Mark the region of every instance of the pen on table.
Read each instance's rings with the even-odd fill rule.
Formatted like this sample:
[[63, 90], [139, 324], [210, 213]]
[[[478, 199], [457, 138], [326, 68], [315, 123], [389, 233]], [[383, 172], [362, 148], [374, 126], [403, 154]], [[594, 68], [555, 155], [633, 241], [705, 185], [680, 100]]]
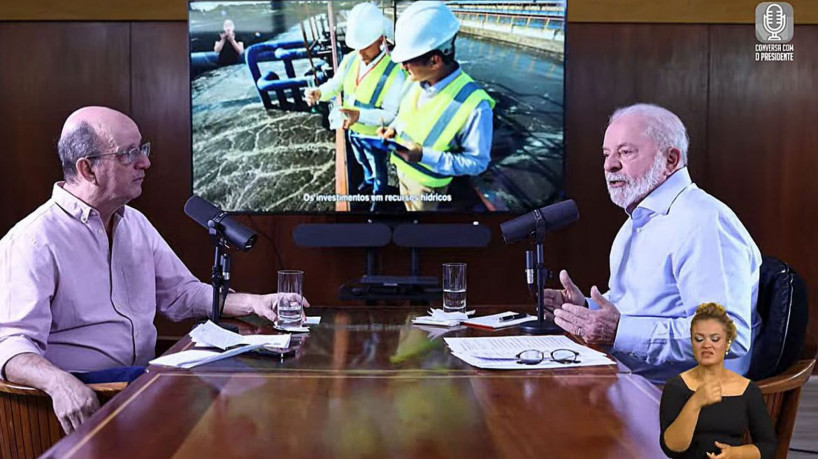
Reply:
[[527, 317], [527, 313], [519, 313], [515, 314], [506, 316], [501, 316], [499, 319], [500, 322], [502, 322], [520, 319]]

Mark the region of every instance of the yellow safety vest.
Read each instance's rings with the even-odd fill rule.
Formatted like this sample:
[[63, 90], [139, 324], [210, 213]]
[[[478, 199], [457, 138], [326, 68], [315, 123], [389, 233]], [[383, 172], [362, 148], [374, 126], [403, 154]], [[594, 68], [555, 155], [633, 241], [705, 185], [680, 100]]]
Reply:
[[[396, 141], [405, 144], [409, 141], [439, 151], [456, 152], [460, 146], [454, 145], [455, 136], [463, 129], [470, 115], [482, 101], [487, 101], [493, 110], [495, 101], [470, 77], [463, 71], [459, 75], [429, 101], [418, 109], [417, 103], [423, 90], [418, 82], [414, 82], [402, 99], [397, 117], [397, 127], [403, 130], [397, 134]], [[392, 153], [391, 160], [402, 173], [421, 185], [436, 188], [448, 185], [453, 177], [440, 174], [424, 164], [407, 162], [397, 155]]]
[[[384, 98], [399, 72], [403, 72], [402, 68], [392, 61], [388, 54], [384, 55], [375, 67], [370, 70], [358, 85], [357, 80], [359, 68], [362, 63], [359, 53], [353, 52], [346, 55], [339, 66], [347, 71], [343, 86], [344, 97], [343, 108], [370, 109], [381, 109]], [[366, 125], [358, 122], [351, 126], [350, 130], [363, 135], [375, 136], [380, 125]]]

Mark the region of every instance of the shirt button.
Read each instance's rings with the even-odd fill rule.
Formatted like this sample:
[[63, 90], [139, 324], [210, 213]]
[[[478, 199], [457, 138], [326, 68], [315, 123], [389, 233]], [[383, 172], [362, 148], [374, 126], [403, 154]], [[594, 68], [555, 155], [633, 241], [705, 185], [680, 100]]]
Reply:
[[98, 234], [102, 234], [102, 230], [100, 229], [97, 230]]

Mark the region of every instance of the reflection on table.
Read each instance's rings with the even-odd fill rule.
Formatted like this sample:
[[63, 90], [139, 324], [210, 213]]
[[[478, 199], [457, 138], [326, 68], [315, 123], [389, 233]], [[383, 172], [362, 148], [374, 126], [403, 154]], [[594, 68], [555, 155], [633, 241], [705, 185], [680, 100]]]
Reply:
[[[128, 457], [210, 457], [217, 451], [225, 457], [452, 457], [475, 455], [482, 457], [635, 458], [663, 457], [658, 445], [659, 390], [621, 365], [538, 371], [486, 371], [470, 367], [449, 353], [440, 335], [430, 339], [429, 332], [411, 325], [411, 319], [425, 312], [417, 308], [311, 308], [309, 315], [322, 315], [321, 324], [313, 328], [293, 356], [282, 359], [272, 355], [250, 354], [186, 370], [155, 367], [101, 409], [85, 426], [53, 447], [44, 457], [111, 457], [128, 452]], [[241, 322], [242, 333], [272, 333], [270, 325], [259, 322]], [[491, 336], [491, 332], [460, 328], [443, 336]], [[172, 348], [171, 353], [191, 346], [187, 337]], [[519, 334], [512, 329], [492, 334]], [[492, 312], [481, 308], [478, 315]]]

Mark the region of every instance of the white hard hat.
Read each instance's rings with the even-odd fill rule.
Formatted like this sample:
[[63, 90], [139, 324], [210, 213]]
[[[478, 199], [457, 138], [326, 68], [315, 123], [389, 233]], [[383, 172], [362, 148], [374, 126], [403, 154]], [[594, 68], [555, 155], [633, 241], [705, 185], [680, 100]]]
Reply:
[[396, 46], [391, 55], [392, 60], [399, 63], [418, 57], [432, 50], [440, 49], [445, 52], [450, 46], [460, 27], [459, 22], [449, 8], [441, 1], [416, 1], [400, 14], [397, 21], [395, 33]]
[[371, 3], [365, 2], [357, 5], [351, 10], [348, 16], [345, 41], [348, 46], [356, 50], [360, 50], [368, 47], [384, 35], [384, 31], [385, 17], [378, 7]]
[[395, 39], [394, 24], [392, 20], [385, 16], [384, 17], [384, 34], [389, 42], [394, 43]]

